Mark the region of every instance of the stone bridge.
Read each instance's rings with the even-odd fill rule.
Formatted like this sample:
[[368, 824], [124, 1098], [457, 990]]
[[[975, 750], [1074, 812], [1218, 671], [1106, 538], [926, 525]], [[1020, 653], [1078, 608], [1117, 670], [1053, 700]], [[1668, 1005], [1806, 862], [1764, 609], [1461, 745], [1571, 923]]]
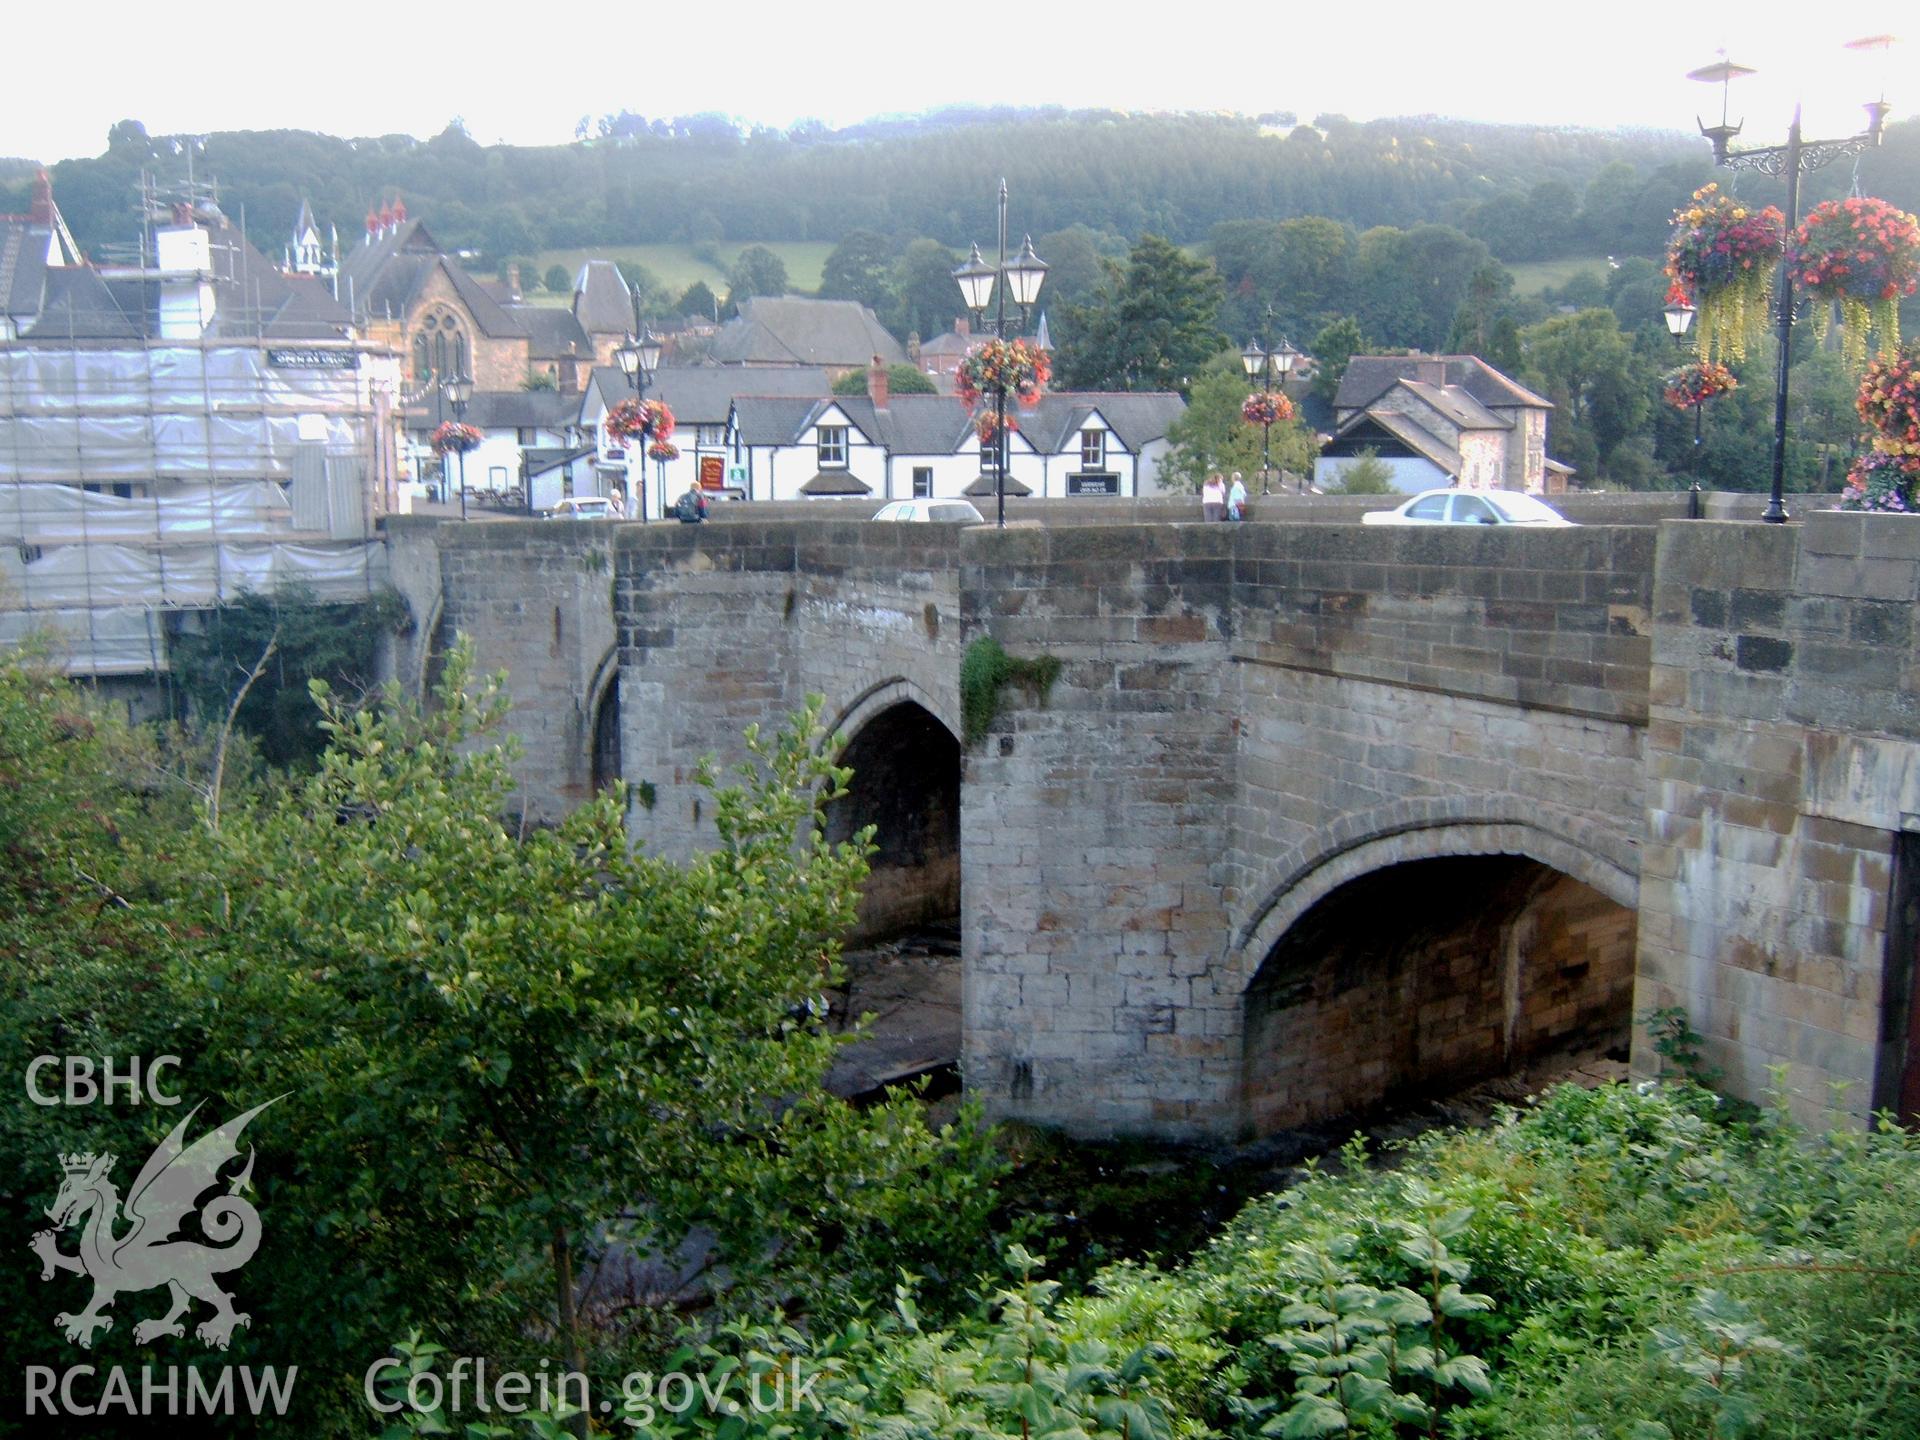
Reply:
[[[1736, 1093], [1757, 1097], [1779, 1065], [1802, 1118], [1825, 1124], [1920, 1102], [1909, 1032], [1920, 828], [1919, 518], [1814, 513], [1804, 525], [1671, 521], [1638, 502], [1588, 518], [1638, 520], [1552, 532], [1369, 528], [1347, 523], [1141, 523], [1137, 513], [996, 531], [748, 515], [705, 526], [393, 525], [394, 572], [420, 622], [396, 668], [418, 680], [456, 629], [513, 677], [528, 812], [551, 817], [618, 775], [634, 785], [633, 835], [671, 854], [711, 841], [694, 767], [822, 694], [857, 776], [828, 826], [881, 829], [862, 925], [875, 933], [943, 913], [963, 920], [963, 1078], [995, 1114], [1093, 1132], [1212, 1138], [1264, 1132], [1518, 1067], [1559, 1047], [1626, 1043], [1633, 1014], [1683, 1005]], [[962, 753], [958, 675], [965, 647], [981, 635], [1062, 666], [1045, 698], [1010, 688], [989, 735]], [[1633, 1032], [1635, 1067], [1654, 1065], [1644, 1031]]]

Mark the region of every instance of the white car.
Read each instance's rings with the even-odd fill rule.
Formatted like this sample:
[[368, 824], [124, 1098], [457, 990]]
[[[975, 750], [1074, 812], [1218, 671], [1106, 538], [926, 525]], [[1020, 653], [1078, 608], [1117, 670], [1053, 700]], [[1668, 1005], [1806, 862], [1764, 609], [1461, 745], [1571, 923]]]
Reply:
[[617, 518], [607, 497], [568, 497], [559, 500], [547, 517], [553, 520], [604, 520]]
[[943, 522], [973, 524], [984, 523], [982, 515], [970, 502], [963, 500], [916, 499], [890, 502], [872, 517], [874, 521], [901, 522]]
[[1363, 524], [1378, 525], [1480, 524], [1540, 527], [1568, 527], [1574, 524], [1531, 494], [1503, 490], [1471, 491], [1447, 488], [1421, 492], [1394, 509], [1369, 512], [1361, 516]]

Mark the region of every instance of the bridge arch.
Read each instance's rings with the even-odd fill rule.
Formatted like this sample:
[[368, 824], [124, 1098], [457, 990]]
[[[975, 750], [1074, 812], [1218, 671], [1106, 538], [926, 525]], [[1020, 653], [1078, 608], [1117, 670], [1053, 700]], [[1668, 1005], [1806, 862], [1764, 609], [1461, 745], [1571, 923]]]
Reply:
[[1457, 802], [1448, 813], [1403, 807], [1348, 821], [1316, 850], [1303, 846], [1281, 860], [1276, 882], [1239, 928], [1233, 968], [1243, 1027], [1241, 1094], [1245, 1128], [1258, 1133], [1367, 1109], [1386, 1101], [1440, 1093], [1544, 1061], [1617, 1052], [1629, 1030], [1637, 923], [1637, 884], [1629, 847], [1600, 831], [1538, 809], [1523, 818], [1506, 806], [1480, 808]]
[[1433, 858], [1512, 855], [1531, 859], [1582, 882], [1627, 909], [1638, 909], [1637, 863], [1631, 843], [1581, 819], [1532, 806], [1524, 813], [1513, 803], [1457, 802], [1402, 803], [1346, 818], [1330, 831], [1283, 854], [1267, 871], [1275, 876], [1237, 930], [1233, 949], [1242, 962], [1235, 969], [1241, 985], [1252, 979], [1252, 972], [1299, 917], [1342, 884], [1390, 865]]
[[587, 718], [587, 757], [591, 792], [597, 795], [624, 777], [622, 732], [620, 717], [620, 671], [617, 646], [610, 645], [599, 659], [590, 677], [584, 699], [584, 713]]
[[921, 926], [956, 921], [960, 908], [960, 797], [961, 747], [954, 727], [924, 689], [903, 677], [892, 677], [863, 691], [834, 721], [831, 733], [847, 737], [837, 759], [854, 771], [846, 794], [827, 804], [826, 831], [829, 841], [843, 841], [871, 823], [876, 846], [851, 941], [876, 940]]
[[827, 726], [828, 736], [845, 735], [849, 742], [875, 717], [899, 704], [910, 703], [917, 705], [940, 723], [957, 744], [961, 731], [953, 706], [908, 677], [894, 675], [878, 681], [862, 691], [843, 707]]

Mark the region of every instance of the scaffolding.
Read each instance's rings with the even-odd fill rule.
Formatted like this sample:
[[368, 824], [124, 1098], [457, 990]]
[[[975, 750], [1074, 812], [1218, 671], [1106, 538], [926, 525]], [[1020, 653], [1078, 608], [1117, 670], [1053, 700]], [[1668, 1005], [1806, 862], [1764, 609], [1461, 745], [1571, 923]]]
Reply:
[[219, 606], [247, 592], [270, 594], [296, 583], [324, 601], [361, 599], [384, 583], [384, 552], [375, 535], [376, 500], [392, 482], [387, 423], [388, 357], [352, 344], [247, 340], [24, 343], [0, 349], [0, 646], [44, 635], [71, 674], [95, 676], [165, 674], [172, 615]]

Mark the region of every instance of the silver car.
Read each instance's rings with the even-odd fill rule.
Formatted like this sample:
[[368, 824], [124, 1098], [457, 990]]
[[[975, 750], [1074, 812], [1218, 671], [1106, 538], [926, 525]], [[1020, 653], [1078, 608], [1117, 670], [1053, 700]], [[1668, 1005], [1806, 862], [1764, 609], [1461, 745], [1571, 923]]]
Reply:
[[1450, 524], [1512, 525], [1535, 527], [1568, 527], [1574, 524], [1534, 496], [1520, 492], [1499, 490], [1473, 491], [1445, 488], [1421, 492], [1394, 509], [1365, 513], [1361, 523], [1373, 525], [1427, 525]]
[[941, 522], [971, 524], [984, 524], [982, 515], [970, 502], [963, 500], [916, 499], [890, 502], [872, 517], [874, 521], [901, 522]]

